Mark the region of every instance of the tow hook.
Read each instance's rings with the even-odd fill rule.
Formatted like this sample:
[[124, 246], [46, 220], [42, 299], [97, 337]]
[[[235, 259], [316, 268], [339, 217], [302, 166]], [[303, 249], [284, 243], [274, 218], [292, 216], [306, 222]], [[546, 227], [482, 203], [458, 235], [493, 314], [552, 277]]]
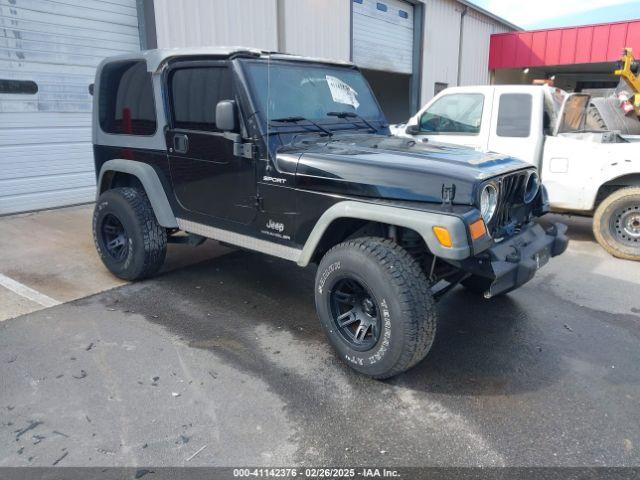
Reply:
[[511, 252], [506, 256], [506, 260], [511, 263], [516, 263], [520, 262], [521, 258], [521, 254], [517, 247], [513, 246], [512, 247], [510, 247], [514, 250]]

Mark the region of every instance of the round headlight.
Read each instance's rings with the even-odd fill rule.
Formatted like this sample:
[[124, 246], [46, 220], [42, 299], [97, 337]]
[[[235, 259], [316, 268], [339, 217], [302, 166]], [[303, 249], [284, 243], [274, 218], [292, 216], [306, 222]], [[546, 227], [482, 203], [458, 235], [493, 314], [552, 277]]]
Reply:
[[485, 223], [488, 224], [494, 216], [497, 207], [498, 199], [498, 195], [497, 190], [495, 186], [491, 184], [486, 184], [481, 192], [480, 201], [480, 206], [481, 214]]
[[531, 203], [536, 197], [539, 191], [540, 187], [540, 182], [538, 174], [535, 172], [531, 172], [527, 180], [524, 192], [524, 196], [523, 201], [527, 204]]

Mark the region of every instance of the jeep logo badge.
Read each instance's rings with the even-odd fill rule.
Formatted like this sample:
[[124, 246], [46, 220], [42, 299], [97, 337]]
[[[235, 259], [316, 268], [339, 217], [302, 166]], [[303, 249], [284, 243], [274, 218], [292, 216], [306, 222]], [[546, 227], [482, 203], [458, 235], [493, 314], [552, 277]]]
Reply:
[[283, 223], [273, 221], [270, 218], [266, 225], [267, 228], [273, 230], [277, 231], [281, 234], [283, 232], [285, 227]]

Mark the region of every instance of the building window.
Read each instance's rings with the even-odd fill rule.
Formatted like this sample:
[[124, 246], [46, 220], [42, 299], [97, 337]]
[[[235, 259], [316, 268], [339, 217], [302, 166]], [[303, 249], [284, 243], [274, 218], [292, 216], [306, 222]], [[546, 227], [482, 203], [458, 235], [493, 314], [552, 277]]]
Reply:
[[151, 74], [146, 70], [146, 61], [124, 61], [111, 63], [105, 66], [101, 74], [99, 92], [99, 116], [101, 129], [105, 132], [114, 134], [135, 135], [153, 135], [156, 130], [156, 118], [151, 78]]
[[33, 81], [27, 80], [0, 79], [0, 94], [28, 94], [32, 95], [38, 93], [38, 85]]
[[353, 0], [354, 3], [363, 4], [363, 0]]
[[383, 12], [387, 12], [388, 8], [386, 4], [382, 3], [377, 3], [376, 6], [377, 9]]
[[408, 19], [409, 16], [407, 12], [403, 10], [399, 10], [399, 12], [398, 13], [401, 18]]
[[170, 83], [174, 128], [207, 131], [218, 131], [215, 121], [215, 114], [217, 103], [222, 100], [230, 100], [234, 98], [232, 87], [231, 76], [228, 67], [201, 67], [178, 69], [172, 73]]
[[448, 88], [448, 83], [439, 82], [435, 82], [434, 87], [434, 96], [438, 95], [441, 92], [447, 88]]
[[503, 137], [515, 137], [524, 138], [529, 137], [531, 128], [532, 96], [529, 94], [513, 93], [515, 94], [504, 94], [500, 95], [496, 135]]
[[419, 124], [421, 132], [428, 134], [473, 135], [477, 135], [480, 130], [483, 109], [484, 95], [480, 94], [449, 94], [441, 97], [430, 106], [421, 117]]

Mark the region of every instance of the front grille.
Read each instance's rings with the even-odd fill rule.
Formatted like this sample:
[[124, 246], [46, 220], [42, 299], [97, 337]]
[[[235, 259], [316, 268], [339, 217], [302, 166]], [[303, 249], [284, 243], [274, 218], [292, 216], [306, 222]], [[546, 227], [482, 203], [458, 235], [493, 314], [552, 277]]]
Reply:
[[510, 236], [517, 232], [522, 224], [527, 221], [531, 212], [533, 202], [528, 205], [524, 204], [524, 191], [526, 187], [526, 183], [531, 170], [525, 170], [515, 173], [506, 175], [497, 179], [498, 201], [498, 205], [494, 217], [490, 223], [489, 229], [493, 237], [497, 237]]

